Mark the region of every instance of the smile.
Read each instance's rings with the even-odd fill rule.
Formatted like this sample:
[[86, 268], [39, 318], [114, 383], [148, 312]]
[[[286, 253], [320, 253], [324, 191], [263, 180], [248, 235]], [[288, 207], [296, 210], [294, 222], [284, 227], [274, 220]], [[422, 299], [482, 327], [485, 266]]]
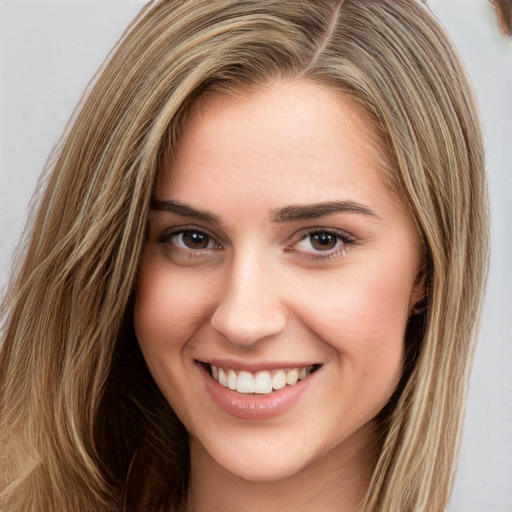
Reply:
[[308, 376], [321, 366], [319, 365], [312, 365], [287, 369], [279, 369], [267, 371], [259, 371], [254, 373], [247, 371], [239, 371], [232, 369], [219, 367], [214, 365], [204, 365], [211, 376], [214, 379], [222, 386], [233, 391], [245, 394], [256, 394], [265, 395], [282, 389], [288, 386], [293, 386]]
[[207, 391], [212, 400], [225, 412], [236, 418], [246, 420], [258, 420], [271, 419], [287, 412], [318, 380], [317, 375], [321, 374], [324, 364], [295, 365], [293, 363], [272, 369], [270, 366], [250, 369], [230, 366], [228, 362], [215, 364], [196, 361], [201, 371]]

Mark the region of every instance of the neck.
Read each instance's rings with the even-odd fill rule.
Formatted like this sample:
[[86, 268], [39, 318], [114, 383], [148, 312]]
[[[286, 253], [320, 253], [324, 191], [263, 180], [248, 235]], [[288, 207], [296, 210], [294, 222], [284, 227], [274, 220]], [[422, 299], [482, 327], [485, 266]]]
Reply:
[[265, 510], [304, 512], [314, 510], [320, 512], [357, 512], [368, 488], [377, 450], [377, 444], [373, 437], [368, 442], [368, 432], [359, 439], [351, 439], [349, 443], [343, 443], [291, 476], [275, 481], [247, 481], [228, 471], [214, 460], [197, 441], [191, 440], [190, 448], [191, 458], [191, 475], [189, 493], [188, 512], [224, 512], [228, 511], [247, 512], [259, 512]]

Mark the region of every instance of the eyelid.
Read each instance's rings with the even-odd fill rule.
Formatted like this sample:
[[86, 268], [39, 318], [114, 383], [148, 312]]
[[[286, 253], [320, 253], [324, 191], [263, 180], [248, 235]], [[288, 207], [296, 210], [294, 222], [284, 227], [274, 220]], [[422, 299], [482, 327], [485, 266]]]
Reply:
[[184, 251], [188, 251], [196, 253], [199, 252], [223, 248], [224, 246], [223, 242], [219, 238], [219, 237], [213, 234], [206, 228], [192, 225], [179, 225], [177, 226], [171, 226], [161, 231], [156, 240], [161, 245], [169, 244], [171, 238], [177, 235], [188, 231], [197, 232], [207, 235], [218, 247], [203, 249], [186, 249], [174, 246]]
[[286, 251], [289, 252], [294, 251], [294, 248], [304, 239], [316, 233], [327, 233], [335, 235], [342, 243], [341, 247], [336, 247], [330, 250], [320, 251], [311, 250], [311, 251], [298, 250], [296, 251], [314, 259], [328, 259], [344, 253], [348, 248], [356, 243], [356, 238], [344, 230], [333, 228], [322, 227], [318, 226], [301, 230], [295, 235], [287, 246]]
[[[296, 232], [286, 244], [285, 248], [285, 252], [295, 252], [301, 254], [303, 257], [315, 260], [326, 260], [344, 254], [349, 247], [357, 243], [355, 237], [346, 231], [338, 228], [319, 226], [304, 228]], [[208, 252], [226, 248], [226, 242], [220, 237], [214, 234], [208, 229], [202, 226], [184, 224], [180, 225], [169, 226], [161, 231], [156, 240], [160, 244], [176, 250], [180, 251], [184, 254], [199, 256]], [[331, 249], [323, 251], [319, 250], [305, 250], [297, 249], [297, 246], [301, 241], [316, 233], [328, 233], [337, 237], [341, 242], [341, 246]], [[179, 234], [189, 231], [192, 231], [204, 234], [210, 238], [216, 246], [214, 247], [200, 249], [184, 248], [170, 242], [171, 238]]]

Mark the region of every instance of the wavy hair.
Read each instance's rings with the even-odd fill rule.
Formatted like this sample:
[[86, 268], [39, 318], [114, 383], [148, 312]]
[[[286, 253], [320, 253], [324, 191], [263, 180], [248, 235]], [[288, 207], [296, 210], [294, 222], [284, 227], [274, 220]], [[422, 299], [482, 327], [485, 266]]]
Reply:
[[452, 488], [487, 265], [488, 217], [483, 147], [471, 86], [450, 40], [425, 6], [415, 0], [162, 0], [148, 4], [128, 28], [87, 91], [56, 154], [27, 239], [23, 260], [11, 282], [5, 299], [0, 364], [0, 503], [3, 511], [48, 511], [179, 510], [187, 495], [189, 467], [187, 433], [155, 385], [143, 361], [132, 327], [133, 296], [152, 192], [164, 153], [175, 148], [188, 113], [204, 93], [242, 92], [286, 77], [317, 82], [354, 99], [382, 134], [390, 184], [406, 202], [424, 245], [427, 292], [423, 306], [408, 325], [403, 377], [396, 392], [380, 416], [380, 450], [362, 511], [431, 512], [444, 510]]

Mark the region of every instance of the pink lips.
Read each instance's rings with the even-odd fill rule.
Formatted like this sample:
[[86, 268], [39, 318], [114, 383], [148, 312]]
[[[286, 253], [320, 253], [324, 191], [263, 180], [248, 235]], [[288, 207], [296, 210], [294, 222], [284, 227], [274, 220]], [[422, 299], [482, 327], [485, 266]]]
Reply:
[[237, 418], [250, 420], [269, 419], [284, 413], [294, 405], [310, 384], [310, 380], [314, 379], [315, 374], [311, 374], [308, 378], [298, 382], [292, 386], [287, 386], [279, 391], [275, 391], [267, 395], [241, 394], [224, 387], [211, 377], [203, 367], [199, 366], [204, 379], [206, 387], [214, 402], [225, 412]]

